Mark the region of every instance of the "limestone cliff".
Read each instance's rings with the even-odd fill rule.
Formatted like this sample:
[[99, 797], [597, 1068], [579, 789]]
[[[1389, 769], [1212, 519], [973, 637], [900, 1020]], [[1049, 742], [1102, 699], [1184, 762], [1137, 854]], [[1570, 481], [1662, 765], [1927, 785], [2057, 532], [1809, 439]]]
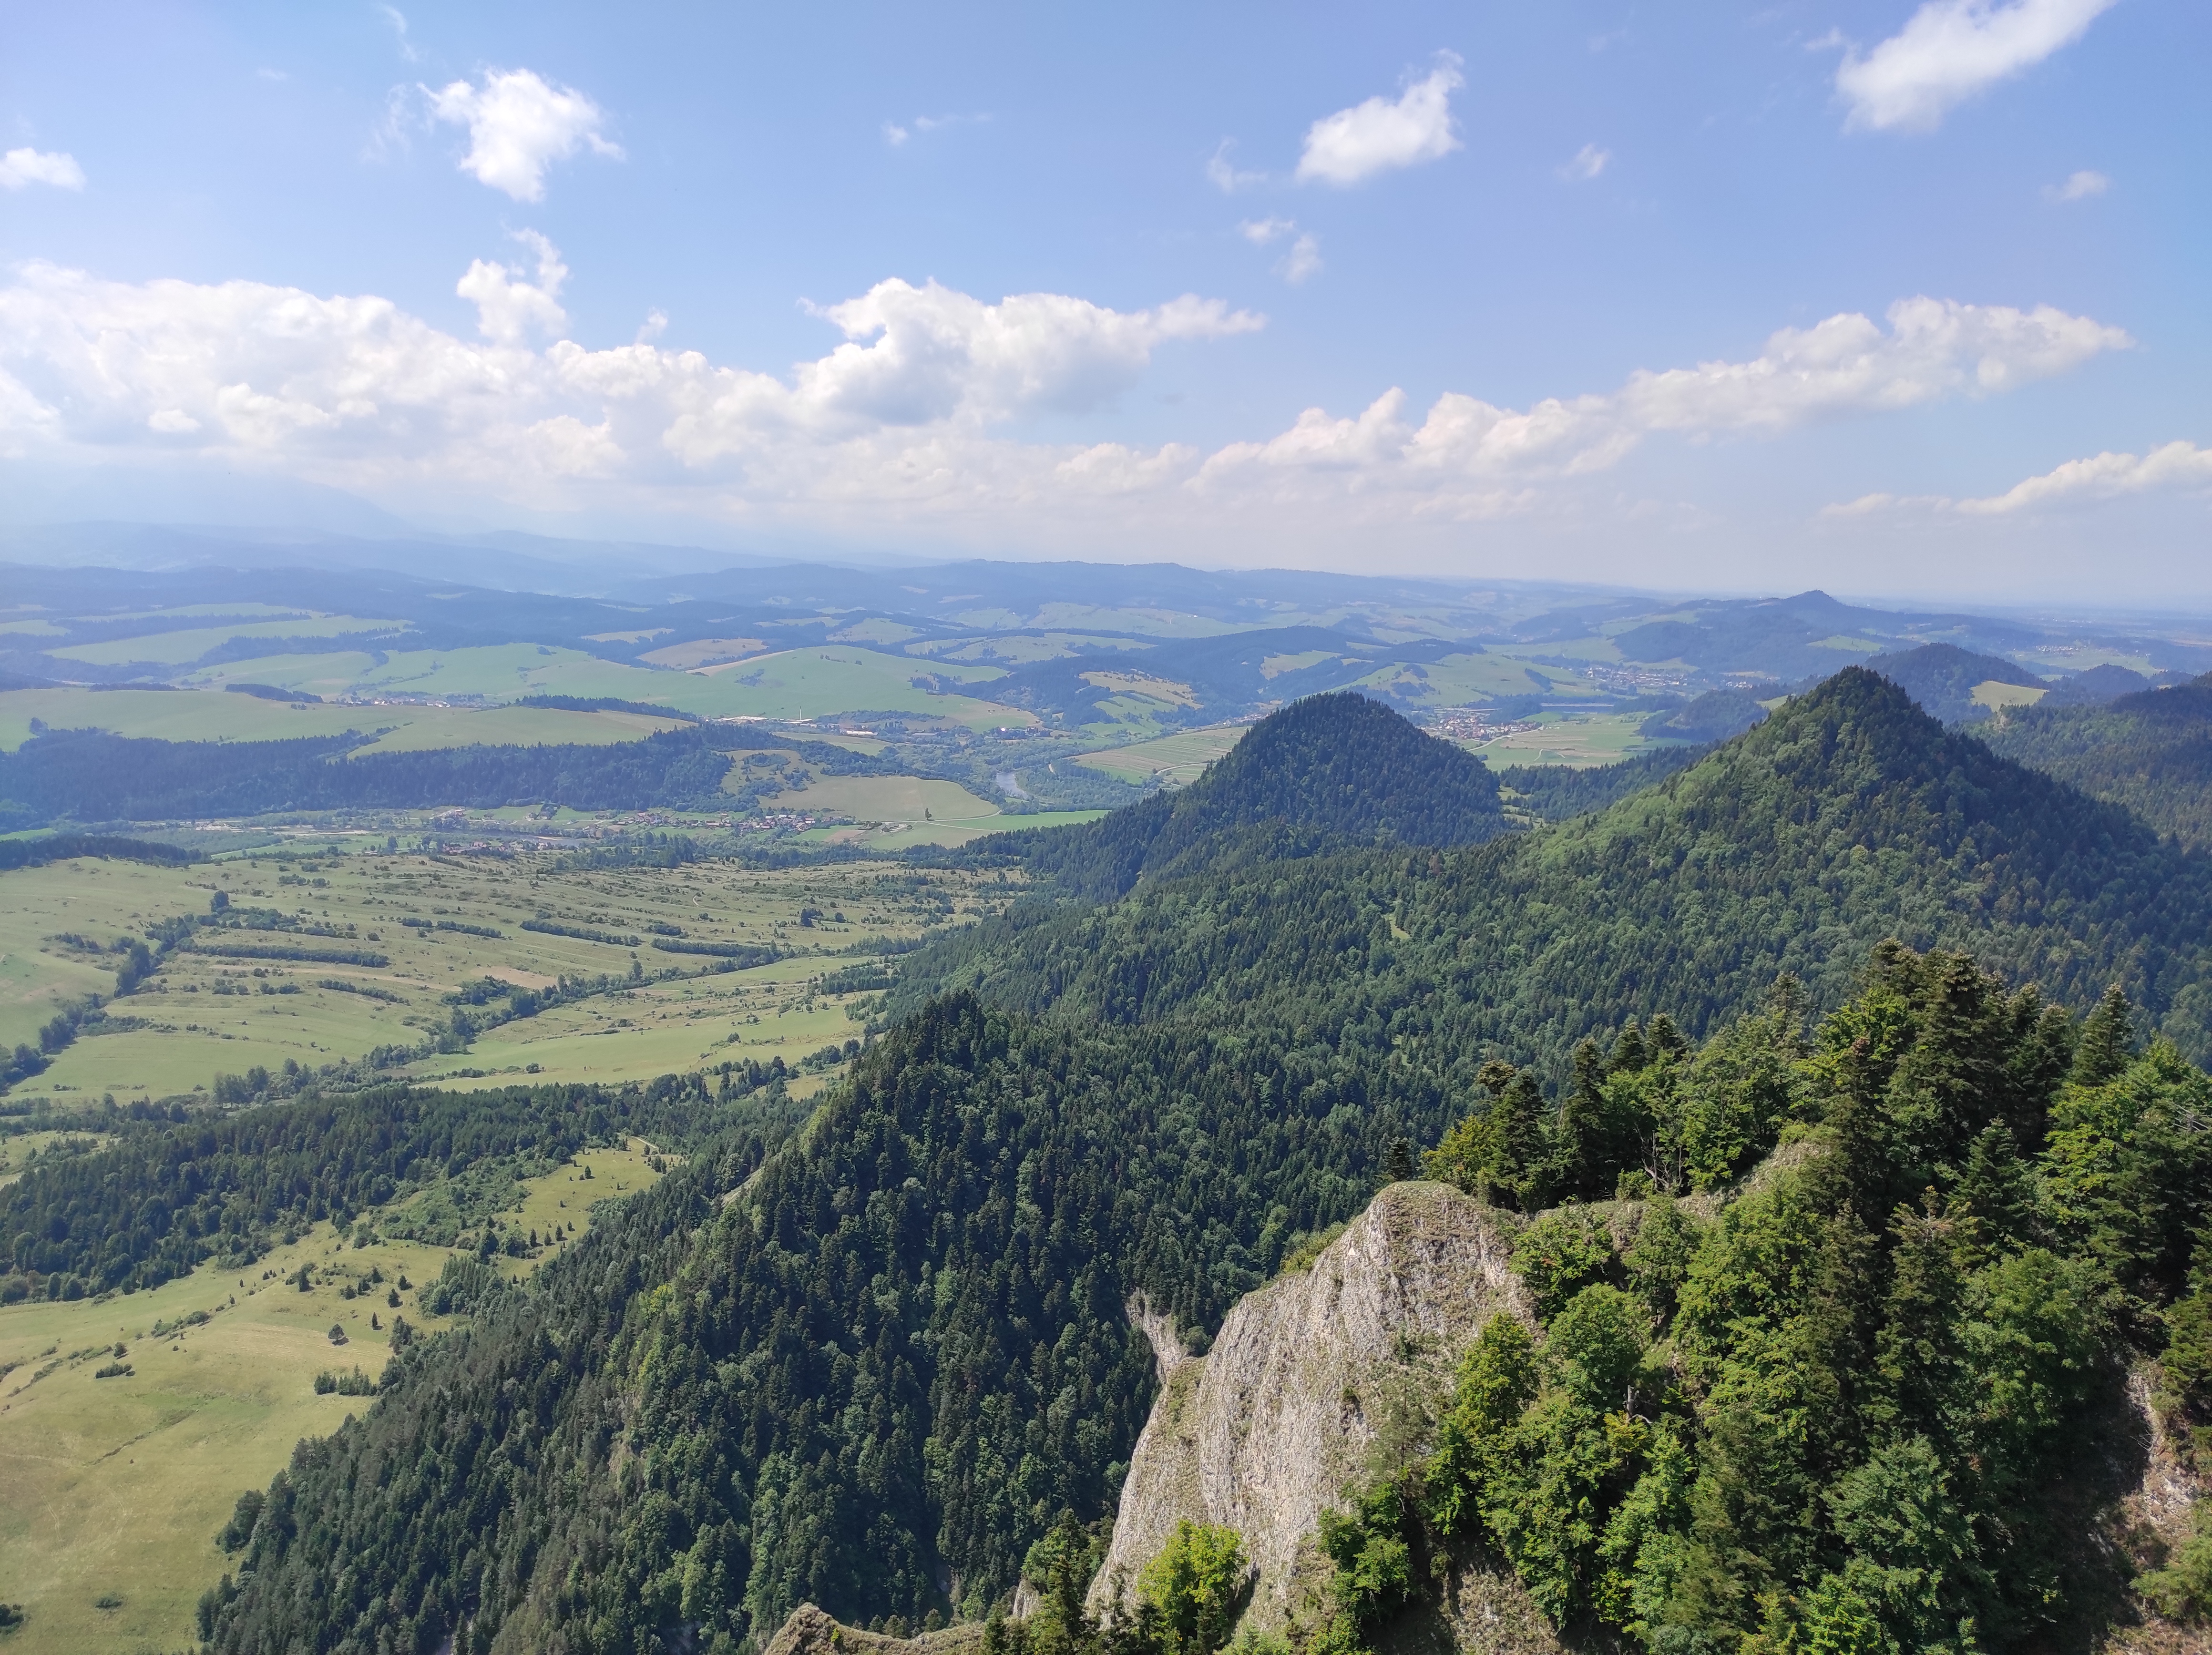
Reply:
[[[1520, 1282], [1507, 1270], [1511, 1243], [1498, 1214], [1443, 1185], [1411, 1181], [1389, 1186], [1302, 1271], [1285, 1275], [1246, 1297], [1230, 1314], [1204, 1359], [1163, 1350], [1163, 1390], [1133, 1452], [1108, 1559], [1091, 1591], [1094, 1608], [1127, 1593], [1180, 1519], [1235, 1528], [1258, 1570], [1250, 1617], [1259, 1628], [1283, 1627], [1297, 1606], [1318, 1518], [1363, 1471], [1395, 1464], [1425, 1436], [1449, 1388], [1457, 1358], [1489, 1317], [1501, 1311], [1528, 1317]], [[1163, 1334], [1140, 1321], [1158, 1345]]]

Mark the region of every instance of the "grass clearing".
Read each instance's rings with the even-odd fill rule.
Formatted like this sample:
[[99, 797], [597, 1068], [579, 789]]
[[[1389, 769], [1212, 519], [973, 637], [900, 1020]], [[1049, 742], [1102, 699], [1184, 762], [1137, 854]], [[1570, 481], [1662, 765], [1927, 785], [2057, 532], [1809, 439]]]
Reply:
[[2033, 687], [2001, 682], [1996, 681], [1986, 681], [1975, 686], [1971, 693], [1971, 699], [1974, 704], [1993, 710], [2037, 704], [2048, 693], [2048, 687]]
[[[424, 1315], [411, 1288], [396, 1312], [386, 1295], [404, 1273], [417, 1289], [437, 1276], [448, 1250], [388, 1239], [355, 1248], [325, 1222], [240, 1273], [209, 1266], [155, 1290], [104, 1300], [0, 1306], [0, 1580], [27, 1619], [6, 1641], [11, 1655], [115, 1655], [191, 1646], [195, 1603], [229, 1564], [214, 1538], [244, 1490], [265, 1487], [301, 1437], [326, 1434], [374, 1399], [313, 1392], [316, 1374], [359, 1367], [374, 1380], [389, 1356], [389, 1322], [397, 1312], [422, 1333], [451, 1325]], [[547, 1234], [556, 1223], [588, 1228], [593, 1203], [648, 1187], [658, 1179], [640, 1140], [623, 1148], [586, 1150], [569, 1165], [527, 1182], [501, 1222]], [[120, 1341], [131, 1373], [96, 1380]], [[373, 1268], [385, 1283], [348, 1300], [340, 1287], [365, 1282]], [[510, 1275], [524, 1276], [558, 1250], [548, 1246], [537, 1260], [506, 1260]], [[312, 1264], [313, 1289], [304, 1293], [282, 1278]], [[198, 1312], [208, 1319], [155, 1337], [155, 1323], [177, 1324]], [[327, 1330], [343, 1326], [348, 1343], [334, 1347]]]
[[1654, 749], [1682, 743], [1645, 740], [1639, 731], [1650, 714], [1598, 714], [1541, 713], [1532, 728], [1506, 735], [1470, 749], [1494, 767], [1520, 765], [1585, 767], [1612, 763]]
[[1139, 784], [1160, 776], [1180, 785], [1194, 781], [1206, 767], [1231, 751], [1252, 726], [1243, 723], [1194, 730], [1133, 744], [1079, 755], [1071, 761]]

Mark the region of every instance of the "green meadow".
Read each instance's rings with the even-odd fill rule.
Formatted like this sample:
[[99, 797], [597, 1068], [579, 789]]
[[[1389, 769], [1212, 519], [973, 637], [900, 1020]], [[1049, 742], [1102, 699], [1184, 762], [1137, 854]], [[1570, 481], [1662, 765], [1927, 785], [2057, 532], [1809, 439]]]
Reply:
[[[63, 1006], [113, 989], [116, 941], [165, 918], [205, 913], [218, 891], [237, 907], [276, 910], [302, 930], [204, 932], [131, 995], [110, 1003], [103, 1032], [82, 1034], [10, 1101], [161, 1099], [212, 1089], [218, 1076], [360, 1060], [380, 1047], [422, 1047], [450, 1025], [453, 994], [484, 980], [544, 990], [563, 978], [616, 979], [606, 991], [482, 1033], [468, 1049], [390, 1065], [392, 1076], [447, 1077], [462, 1070], [596, 1081], [643, 1079], [750, 1055], [797, 1060], [854, 1033], [854, 996], [822, 997], [811, 985], [870, 948], [996, 911], [1016, 888], [999, 878], [869, 862], [767, 870], [711, 861], [674, 869], [585, 870], [558, 852], [461, 858], [373, 852], [301, 860], [250, 857], [177, 869], [83, 858], [0, 874], [0, 900], [11, 920], [0, 950], [0, 1042], [27, 1041]], [[655, 943], [773, 947], [784, 957], [739, 971], [709, 954], [653, 948]], [[384, 965], [246, 956], [285, 948], [381, 955]], [[987, 815], [967, 832], [1041, 819]], [[523, 930], [528, 919], [589, 935]]]
[[[351, 1246], [323, 1222], [240, 1273], [210, 1265], [150, 1291], [70, 1302], [0, 1306], [0, 1592], [26, 1610], [26, 1623], [6, 1638], [9, 1655], [125, 1655], [192, 1646], [195, 1604], [226, 1569], [216, 1538], [241, 1492], [265, 1487], [301, 1438], [326, 1434], [373, 1399], [314, 1391], [318, 1373], [360, 1369], [373, 1381], [388, 1360], [391, 1320], [400, 1315], [420, 1334], [451, 1325], [422, 1312], [418, 1290], [439, 1275], [449, 1250], [387, 1239]], [[658, 1177], [640, 1140], [625, 1148], [583, 1151], [570, 1164], [524, 1182], [501, 1222], [543, 1233], [559, 1224], [588, 1229], [594, 1203], [648, 1187]], [[537, 1260], [501, 1260], [511, 1274], [531, 1270], [557, 1249], [546, 1247]], [[309, 1291], [285, 1280], [309, 1265]], [[98, 1371], [121, 1362], [130, 1373], [100, 1379]]]

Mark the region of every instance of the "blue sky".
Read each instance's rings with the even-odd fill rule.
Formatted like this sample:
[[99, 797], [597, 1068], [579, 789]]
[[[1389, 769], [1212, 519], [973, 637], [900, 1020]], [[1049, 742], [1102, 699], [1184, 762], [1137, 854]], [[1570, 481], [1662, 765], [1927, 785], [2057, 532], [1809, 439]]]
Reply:
[[21, 498], [89, 467], [122, 512], [155, 511], [177, 479], [316, 482], [431, 525], [496, 524], [750, 548], [1144, 558], [1723, 586], [2111, 600], [2211, 596], [2212, 326], [2203, 300], [2212, 272], [2212, 12], [2185, 0], [1796, 0], [1773, 6], [759, 7], [0, 5], [0, 452]]

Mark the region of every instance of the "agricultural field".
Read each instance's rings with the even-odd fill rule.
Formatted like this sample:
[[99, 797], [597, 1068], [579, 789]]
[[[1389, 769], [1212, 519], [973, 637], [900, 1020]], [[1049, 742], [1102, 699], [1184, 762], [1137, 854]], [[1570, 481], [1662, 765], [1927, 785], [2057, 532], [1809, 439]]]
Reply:
[[[6, 1640], [10, 1655], [122, 1655], [191, 1646], [197, 1600], [226, 1570], [216, 1537], [242, 1492], [265, 1487], [302, 1437], [325, 1435], [370, 1405], [368, 1397], [316, 1393], [317, 1374], [382, 1372], [395, 1315], [423, 1334], [450, 1324], [423, 1311], [418, 1290], [440, 1275], [449, 1249], [386, 1238], [356, 1247], [321, 1222], [241, 1273], [210, 1264], [151, 1291], [102, 1299], [0, 1306], [0, 1582], [27, 1618]], [[543, 1233], [557, 1224], [588, 1229], [595, 1203], [649, 1187], [658, 1178], [641, 1139], [623, 1148], [584, 1150], [568, 1164], [520, 1183], [501, 1222]], [[538, 1259], [500, 1261], [511, 1275], [531, 1271], [557, 1249], [547, 1246]], [[120, 1363], [131, 1372], [100, 1379], [99, 1370]], [[308, 1291], [289, 1280], [309, 1265]], [[374, 1234], [381, 1215], [373, 1211], [360, 1221]]]
[[1559, 765], [1582, 767], [1613, 763], [1656, 748], [1680, 743], [1644, 739], [1639, 730], [1651, 715], [1646, 712], [1589, 714], [1547, 712], [1529, 721], [1530, 726], [1470, 748], [1492, 766]]
[[1178, 786], [1194, 781], [1206, 766], [1231, 750], [1251, 726], [1242, 723], [1188, 731], [1149, 741], [1079, 755], [1073, 761], [1139, 785], [1158, 778]]
[[33, 719], [54, 730], [97, 729], [131, 737], [179, 741], [267, 741], [341, 734], [349, 731], [386, 732], [365, 751], [402, 751], [473, 745], [598, 744], [636, 739], [656, 730], [678, 727], [678, 721], [614, 712], [580, 712], [544, 708], [504, 706], [480, 709], [407, 704], [319, 706], [270, 700], [240, 694], [131, 689], [107, 691], [70, 688], [0, 691], [0, 750], [15, 750], [32, 735]]
[[[248, 682], [334, 697], [507, 701], [538, 694], [616, 699], [665, 706], [705, 717], [805, 719], [860, 711], [897, 712], [979, 729], [1034, 724], [1035, 716], [944, 685], [982, 687], [1003, 673], [996, 667], [925, 661], [851, 646], [828, 646], [720, 658], [716, 664], [658, 670], [609, 660], [571, 648], [513, 642], [441, 651], [338, 652], [325, 654], [262, 657], [204, 666], [181, 676], [179, 682], [200, 688]], [[935, 688], [916, 683], [917, 676], [937, 681]]]
[[[0, 1043], [11, 1049], [66, 1006], [114, 988], [115, 943], [163, 920], [209, 913], [217, 896], [265, 929], [204, 929], [164, 956], [159, 970], [16, 1090], [10, 1102], [154, 1100], [215, 1089], [218, 1076], [360, 1062], [383, 1047], [378, 1067], [395, 1078], [469, 1079], [486, 1074], [609, 1082], [684, 1072], [735, 1059], [783, 1058], [787, 1066], [857, 1034], [867, 993], [818, 993], [815, 981], [885, 945], [997, 910], [1016, 889], [1003, 878], [860, 862], [769, 871], [708, 861], [671, 869], [589, 869], [565, 852], [451, 857], [366, 851], [349, 856], [252, 857], [177, 868], [84, 858], [0, 874]], [[592, 984], [459, 1044], [450, 1038], [456, 1000], [471, 984], [556, 991], [563, 979]], [[715, 955], [716, 947], [775, 951], [769, 964]], [[1046, 819], [984, 817], [965, 833]]]

